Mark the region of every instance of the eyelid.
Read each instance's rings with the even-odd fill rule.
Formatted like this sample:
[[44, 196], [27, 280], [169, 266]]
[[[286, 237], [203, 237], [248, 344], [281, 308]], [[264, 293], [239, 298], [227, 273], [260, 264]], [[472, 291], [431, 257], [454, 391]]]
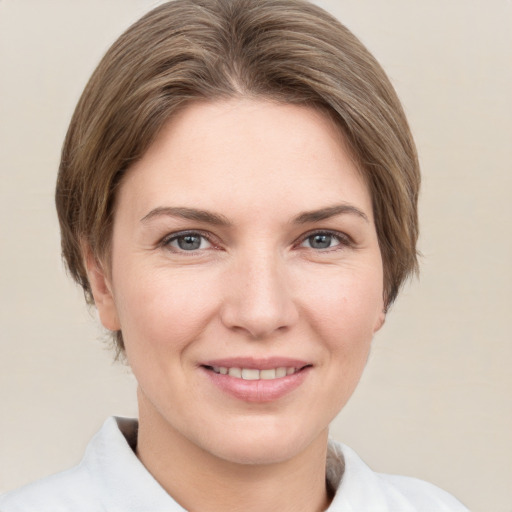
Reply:
[[[187, 229], [189, 230], [184, 230], [170, 233], [164, 236], [158, 243], [158, 247], [168, 248], [174, 252], [179, 253], [189, 253], [189, 255], [206, 250], [213, 248], [219, 248], [219, 244], [214, 241], [211, 233], [197, 229]], [[212, 247], [205, 249], [200, 249], [193, 251], [187, 251], [176, 248], [171, 246], [169, 243], [181, 237], [190, 236], [192, 235], [199, 236], [207, 240]]]
[[[339, 242], [339, 244], [331, 248], [321, 250], [310, 248], [313, 250], [319, 252], [327, 252], [355, 245], [354, 240], [348, 234], [336, 230], [326, 229], [314, 229], [303, 234], [294, 242], [293, 247], [299, 247], [308, 238], [315, 235], [327, 235], [335, 237]], [[212, 234], [206, 231], [199, 229], [187, 229], [185, 230], [169, 233], [160, 240], [157, 245], [160, 247], [167, 248], [171, 247], [170, 242], [175, 240], [180, 237], [191, 235], [197, 235], [206, 239], [212, 246], [212, 248], [219, 249], [220, 245]], [[174, 248], [171, 248], [176, 252], [193, 254], [205, 250], [211, 249], [211, 248], [194, 251], [187, 251]]]
[[328, 235], [336, 238], [339, 242], [339, 244], [331, 248], [320, 250], [312, 248], [310, 249], [320, 252], [326, 252], [334, 250], [338, 250], [341, 248], [350, 247], [355, 244], [354, 240], [346, 233], [334, 230], [326, 229], [316, 229], [308, 232], [304, 234], [299, 237], [294, 245], [296, 247], [300, 247], [301, 244], [311, 236], [320, 235]]

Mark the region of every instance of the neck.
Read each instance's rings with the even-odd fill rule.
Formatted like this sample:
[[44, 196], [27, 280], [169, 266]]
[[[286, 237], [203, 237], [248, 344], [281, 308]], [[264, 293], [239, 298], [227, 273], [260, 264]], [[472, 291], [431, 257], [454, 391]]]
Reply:
[[153, 409], [139, 403], [139, 428], [137, 446], [137, 455], [146, 468], [167, 492], [185, 509], [194, 512], [240, 511], [249, 512], [265, 510], [278, 510], [282, 512], [318, 512], [326, 510], [330, 501], [326, 488], [325, 471], [327, 444], [327, 431], [323, 432], [303, 451], [290, 460], [269, 464], [240, 464], [222, 459], [200, 448], [175, 430]]

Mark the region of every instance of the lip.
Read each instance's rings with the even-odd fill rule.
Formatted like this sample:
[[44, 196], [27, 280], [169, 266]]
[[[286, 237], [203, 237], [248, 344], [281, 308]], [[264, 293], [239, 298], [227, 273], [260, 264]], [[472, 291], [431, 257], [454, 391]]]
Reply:
[[[289, 358], [276, 357], [260, 359], [243, 357], [210, 360], [201, 363], [200, 368], [215, 386], [223, 392], [239, 400], [257, 403], [263, 403], [275, 401], [287, 395], [300, 386], [304, 381], [312, 368], [311, 362]], [[210, 368], [215, 367], [258, 369], [262, 370], [283, 367], [293, 367], [301, 369], [294, 374], [272, 380], [247, 380], [216, 373]]]
[[202, 366], [221, 367], [235, 367], [253, 369], [269, 369], [281, 367], [289, 367], [302, 368], [311, 364], [310, 362], [303, 360], [293, 358], [281, 357], [257, 358], [249, 357], [232, 357], [230, 358], [218, 359], [203, 361], [199, 364]]

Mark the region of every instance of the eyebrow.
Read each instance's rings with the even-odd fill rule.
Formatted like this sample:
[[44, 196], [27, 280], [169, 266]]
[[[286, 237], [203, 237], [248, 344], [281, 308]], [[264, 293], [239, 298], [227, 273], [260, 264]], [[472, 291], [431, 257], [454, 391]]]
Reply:
[[145, 223], [156, 217], [165, 216], [176, 217], [221, 226], [230, 226], [231, 222], [226, 217], [222, 215], [199, 209], [182, 207], [157, 207], [151, 211], [141, 219], [141, 222]]
[[360, 217], [369, 223], [369, 220], [367, 216], [363, 211], [352, 205], [346, 204], [341, 204], [316, 210], [301, 212], [297, 217], [294, 218], [293, 223], [298, 224], [303, 224], [321, 221], [342, 214], [354, 214]]
[[[151, 211], [140, 220], [145, 223], [156, 217], [165, 216], [176, 217], [221, 226], [228, 227], [232, 225], [230, 221], [225, 216], [205, 210], [183, 207], [157, 207]], [[302, 212], [291, 221], [295, 224], [303, 224], [312, 223], [327, 219], [342, 214], [354, 214], [369, 222], [367, 215], [355, 206], [347, 204], [341, 204], [316, 210]]]

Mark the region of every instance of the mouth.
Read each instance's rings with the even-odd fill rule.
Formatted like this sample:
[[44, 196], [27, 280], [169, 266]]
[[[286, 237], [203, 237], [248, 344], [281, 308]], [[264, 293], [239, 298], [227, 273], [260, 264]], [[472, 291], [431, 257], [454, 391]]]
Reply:
[[214, 385], [223, 392], [237, 399], [247, 402], [271, 402], [282, 398], [301, 386], [307, 378], [313, 368], [313, 364], [296, 360], [279, 358], [260, 360], [242, 358], [236, 359], [210, 361], [199, 365]]
[[217, 366], [212, 366], [204, 365], [204, 368], [220, 375], [225, 375], [239, 379], [251, 381], [258, 380], [274, 380], [286, 377], [294, 374], [303, 370], [312, 365], [305, 365], [300, 367], [288, 366], [281, 366], [274, 368], [267, 368], [263, 369], [253, 368]]

